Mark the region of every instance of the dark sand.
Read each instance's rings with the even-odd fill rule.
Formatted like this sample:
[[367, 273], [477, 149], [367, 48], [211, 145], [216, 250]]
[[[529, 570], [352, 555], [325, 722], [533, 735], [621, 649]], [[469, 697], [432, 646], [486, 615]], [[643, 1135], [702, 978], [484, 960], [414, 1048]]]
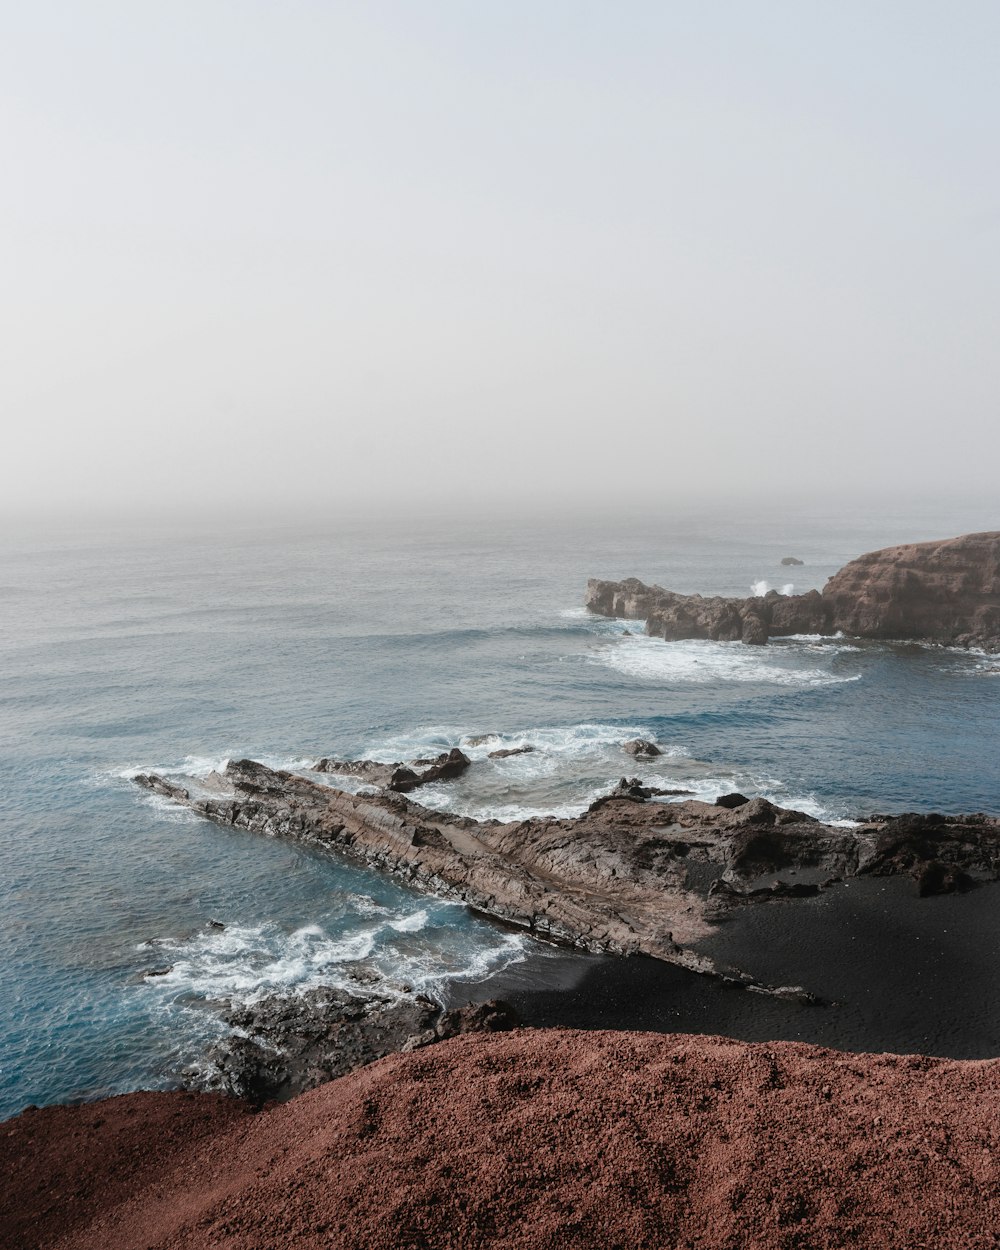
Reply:
[[745, 991], [661, 961], [639, 957], [627, 959], [555, 951], [515, 965], [478, 986], [450, 986], [449, 1005], [493, 997], [507, 998], [530, 1026], [718, 1034], [748, 1041], [788, 1040], [864, 1053], [917, 1053], [966, 1059], [1000, 1056], [1000, 887], [990, 882], [967, 894], [918, 899], [912, 880], [860, 877], [816, 897], [741, 908], [721, 923], [716, 934], [699, 945], [721, 965], [736, 963], [771, 985], [803, 985], [824, 999], [825, 1006], [804, 1005]]
[[28, 1112], [0, 1127], [0, 1249], [61, 1248], [65, 1250], [245, 1250], [473, 1247], [730, 1250], [853, 1248], [971, 1250], [1000, 1246], [1000, 1063], [843, 1054], [790, 1043], [752, 1045], [716, 1038], [629, 1033], [520, 1030], [510, 1034], [465, 1036], [413, 1054], [393, 1056], [256, 1116], [214, 1096], [145, 1093], [85, 1106]]

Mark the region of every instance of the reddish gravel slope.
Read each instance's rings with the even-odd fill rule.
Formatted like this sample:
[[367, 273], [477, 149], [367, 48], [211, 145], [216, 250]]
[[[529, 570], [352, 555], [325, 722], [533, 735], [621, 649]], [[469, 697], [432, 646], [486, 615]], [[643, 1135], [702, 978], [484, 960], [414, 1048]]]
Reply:
[[87, 1106], [30, 1112], [0, 1126], [0, 1248], [76, 1250], [280, 1250], [284, 1247], [418, 1248], [499, 1246], [527, 1250], [697, 1247], [701, 1250], [850, 1247], [963, 1249], [1000, 1246], [1000, 1061], [958, 1062], [917, 1057], [857, 1056], [788, 1043], [756, 1045], [692, 1036], [521, 1030], [510, 1034], [464, 1036], [414, 1054], [393, 1056], [256, 1116], [216, 1097], [142, 1093]]

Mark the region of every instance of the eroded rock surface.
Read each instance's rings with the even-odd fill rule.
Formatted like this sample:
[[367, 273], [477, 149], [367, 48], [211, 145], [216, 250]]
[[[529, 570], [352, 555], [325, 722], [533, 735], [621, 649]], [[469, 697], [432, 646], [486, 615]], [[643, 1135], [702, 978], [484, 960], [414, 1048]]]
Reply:
[[762, 597], [736, 598], [683, 595], [630, 578], [618, 582], [590, 579], [585, 600], [588, 610], [604, 616], [646, 621], [646, 633], [669, 640], [708, 639], [761, 645], [777, 635], [843, 633], [862, 638], [917, 640], [1000, 651], [1000, 532], [984, 532], [942, 541], [896, 546], [858, 557], [830, 579], [822, 592], [783, 596], [772, 590]]
[[368, 760], [344, 761], [325, 756], [313, 764], [313, 771], [344, 776], [358, 777], [375, 786], [383, 787], [396, 792], [404, 793], [431, 782], [450, 779], [460, 775], [469, 767], [471, 761], [459, 748], [453, 748], [432, 758], [423, 758], [405, 762], [386, 763]]
[[983, 532], [942, 541], [892, 547], [864, 555], [848, 564], [828, 581], [822, 595], [831, 606], [835, 628], [859, 637], [915, 639], [1000, 650], [1000, 532]]
[[246, 760], [229, 762], [224, 773], [181, 784], [154, 775], [136, 777], [137, 782], [220, 823], [274, 836], [290, 837], [343, 851], [426, 891], [463, 900], [469, 907], [548, 939], [599, 952], [647, 955], [701, 971], [748, 979], [736, 970], [718, 968], [691, 947], [711, 932], [716, 919], [735, 903], [785, 897], [796, 891], [771, 888], [781, 874], [810, 869], [811, 879], [823, 881], [864, 873], [913, 875], [922, 893], [964, 888], [975, 880], [1000, 878], [1000, 822], [982, 815], [950, 818], [933, 816], [879, 817], [851, 829], [825, 825], [803, 813], [779, 807], [760, 797], [723, 796], [724, 806], [689, 800], [668, 804], [649, 800], [657, 793], [634, 778], [624, 778], [612, 792], [576, 819], [538, 818], [516, 822], [483, 821], [430, 810], [399, 794], [352, 795], [307, 778]]
[[352, 993], [336, 987], [319, 987], [300, 995], [270, 996], [254, 1004], [229, 1009], [223, 1017], [236, 1031], [212, 1045], [206, 1063], [185, 1073], [187, 1087], [203, 1090], [217, 1090], [260, 1104], [273, 1099], [287, 1099], [395, 1052], [409, 1052], [465, 1032], [509, 1030], [519, 1022], [511, 1006], [496, 1000], [448, 1011], [422, 994]]

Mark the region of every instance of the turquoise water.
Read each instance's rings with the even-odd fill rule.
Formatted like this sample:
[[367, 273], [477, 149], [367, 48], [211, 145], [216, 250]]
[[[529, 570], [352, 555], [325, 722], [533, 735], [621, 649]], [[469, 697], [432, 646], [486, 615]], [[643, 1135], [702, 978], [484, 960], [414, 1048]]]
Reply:
[[[998, 525], [985, 505], [945, 503], [863, 517], [731, 507], [665, 508], [636, 516], [389, 523], [7, 531], [0, 546], [2, 826], [0, 830], [0, 1116], [24, 1106], [173, 1083], [221, 1026], [219, 1001], [361, 977], [437, 991], [455, 981], [479, 982], [536, 951], [529, 941], [322, 854], [211, 825], [133, 787], [136, 770], [206, 771], [227, 757], [248, 756], [295, 768], [323, 754], [397, 759], [495, 733], [463, 779], [425, 790], [423, 800], [480, 816], [578, 811], [625, 772], [706, 796], [738, 787], [837, 820], [880, 809], [1000, 810], [996, 749], [1000, 707], [1000, 659], [939, 649], [792, 638], [758, 650], [737, 644], [667, 643], [629, 635], [624, 623], [589, 618], [580, 608], [587, 576], [639, 576], [679, 590], [746, 594], [756, 582], [808, 590], [861, 550]], [[620, 743], [637, 734], [657, 739], [666, 753], [648, 764], [623, 756]], [[531, 741], [535, 753], [488, 762], [488, 749]], [[804, 568], [781, 568], [788, 553], [806, 560]]]

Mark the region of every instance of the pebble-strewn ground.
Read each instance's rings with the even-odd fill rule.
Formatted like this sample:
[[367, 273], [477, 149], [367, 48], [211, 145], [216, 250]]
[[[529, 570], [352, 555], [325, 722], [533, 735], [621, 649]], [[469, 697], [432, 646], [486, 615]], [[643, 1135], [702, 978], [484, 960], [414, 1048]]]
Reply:
[[1000, 1246], [1000, 1061], [958, 1062], [916, 1057], [850, 1055], [788, 1043], [750, 1045], [716, 1038], [554, 1030], [522, 1031], [461, 1037], [423, 1051], [389, 1058], [254, 1116], [219, 1096], [143, 1093], [80, 1107], [30, 1111], [0, 1126], [0, 1249], [59, 1247], [63, 1250], [279, 1250], [283, 1247], [420, 1248], [695, 1248], [702, 1250], [856, 1247], [956, 1250]]

